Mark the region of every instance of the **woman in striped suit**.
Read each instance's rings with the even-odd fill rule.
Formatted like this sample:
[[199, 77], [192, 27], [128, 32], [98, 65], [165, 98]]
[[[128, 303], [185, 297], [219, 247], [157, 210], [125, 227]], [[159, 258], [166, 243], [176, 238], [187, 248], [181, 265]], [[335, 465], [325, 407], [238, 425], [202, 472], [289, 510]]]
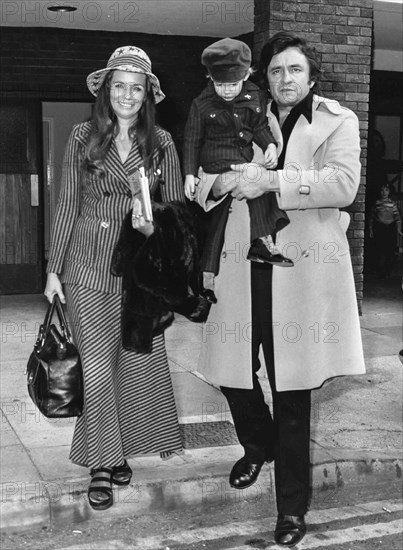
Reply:
[[[116, 49], [106, 67], [89, 75], [86, 83], [96, 99], [92, 121], [74, 126], [66, 149], [62, 187], [54, 223], [45, 294], [50, 302], [56, 293], [68, 308], [76, 344], [80, 351], [84, 372], [85, 410], [76, 423], [70, 457], [73, 462], [91, 468], [91, 480], [88, 492], [89, 504], [95, 509], [105, 509], [113, 504], [112, 484], [125, 485], [130, 483], [132, 472], [126, 460], [129, 456], [150, 453], [169, 453], [182, 450], [178, 422], [163, 335], [154, 336], [151, 354], [140, 354], [123, 348], [120, 335], [121, 279], [110, 275], [111, 257], [124, 218], [133, 206], [129, 178], [140, 166], [144, 166], [149, 180], [151, 197], [159, 189], [163, 201], [184, 200], [182, 180], [175, 146], [169, 133], [154, 124], [155, 104], [164, 99], [157, 77], [151, 71], [151, 61], [142, 49], [131, 46]], [[148, 237], [153, 231], [153, 224], [138, 215], [133, 220], [133, 227]]]

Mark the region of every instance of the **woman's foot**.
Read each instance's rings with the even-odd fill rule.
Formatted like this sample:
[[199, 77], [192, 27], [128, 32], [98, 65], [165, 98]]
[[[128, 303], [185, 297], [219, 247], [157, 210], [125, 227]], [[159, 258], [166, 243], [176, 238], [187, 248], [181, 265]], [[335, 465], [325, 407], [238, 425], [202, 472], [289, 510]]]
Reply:
[[90, 506], [95, 510], [105, 510], [113, 505], [112, 476], [113, 468], [102, 467], [95, 469], [91, 469], [90, 474], [92, 478], [88, 490], [88, 498]]
[[130, 483], [132, 476], [132, 470], [128, 464], [126, 460], [125, 460], [123, 465], [113, 467], [112, 472], [112, 483], [116, 485], [122, 486], [127, 485]]

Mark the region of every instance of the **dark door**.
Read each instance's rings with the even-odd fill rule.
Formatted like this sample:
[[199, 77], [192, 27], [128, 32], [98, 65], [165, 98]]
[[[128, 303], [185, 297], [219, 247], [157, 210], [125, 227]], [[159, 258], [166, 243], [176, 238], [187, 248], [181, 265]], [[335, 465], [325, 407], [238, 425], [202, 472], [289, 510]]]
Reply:
[[43, 291], [42, 224], [42, 171], [41, 150], [42, 146], [41, 125], [41, 106], [39, 101], [19, 100], [6, 100], [1, 100], [0, 109], [0, 294], [17, 294], [38, 293]]

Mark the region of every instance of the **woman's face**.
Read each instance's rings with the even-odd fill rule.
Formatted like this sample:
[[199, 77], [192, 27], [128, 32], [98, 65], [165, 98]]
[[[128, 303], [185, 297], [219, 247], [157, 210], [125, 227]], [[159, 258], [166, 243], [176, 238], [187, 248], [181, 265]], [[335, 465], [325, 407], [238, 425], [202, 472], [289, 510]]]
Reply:
[[308, 61], [305, 55], [296, 47], [290, 47], [274, 56], [267, 68], [267, 76], [270, 92], [275, 102], [281, 107], [293, 107], [305, 98], [315, 83], [310, 79], [310, 70]]
[[137, 118], [137, 115], [144, 102], [146, 91], [146, 75], [139, 73], [134, 73], [116, 70], [113, 73], [110, 84], [110, 99], [111, 105], [118, 119], [123, 119], [134, 122]]

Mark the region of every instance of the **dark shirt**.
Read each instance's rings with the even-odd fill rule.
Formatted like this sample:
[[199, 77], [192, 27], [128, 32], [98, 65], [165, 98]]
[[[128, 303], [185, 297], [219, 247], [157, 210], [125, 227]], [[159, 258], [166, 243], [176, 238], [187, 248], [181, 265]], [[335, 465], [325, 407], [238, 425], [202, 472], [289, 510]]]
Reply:
[[230, 165], [251, 161], [253, 157], [253, 141], [264, 151], [270, 143], [277, 144], [271, 132], [266, 115], [267, 103], [267, 94], [249, 81], [244, 82], [242, 89], [239, 95], [229, 102], [219, 97], [215, 91], [211, 80], [204, 91], [193, 101], [185, 129], [184, 158], [184, 175], [197, 175], [200, 165], [206, 173], [220, 173], [230, 170]]
[[[283, 148], [278, 160], [277, 169], [282, 169], [284, 166], [284, 161], [288, 142], [295, 125], [301, 115], [304, 115], [310, 125], [312, 121], [312, 114], [313, 94], [312, 90], [302, 101], [292, 108], [289, 114], [281, 127], [283, 139]], [[279, 113], [277, 105], [273, 100], [271, 107], [271, 111], [279, 121]]]

